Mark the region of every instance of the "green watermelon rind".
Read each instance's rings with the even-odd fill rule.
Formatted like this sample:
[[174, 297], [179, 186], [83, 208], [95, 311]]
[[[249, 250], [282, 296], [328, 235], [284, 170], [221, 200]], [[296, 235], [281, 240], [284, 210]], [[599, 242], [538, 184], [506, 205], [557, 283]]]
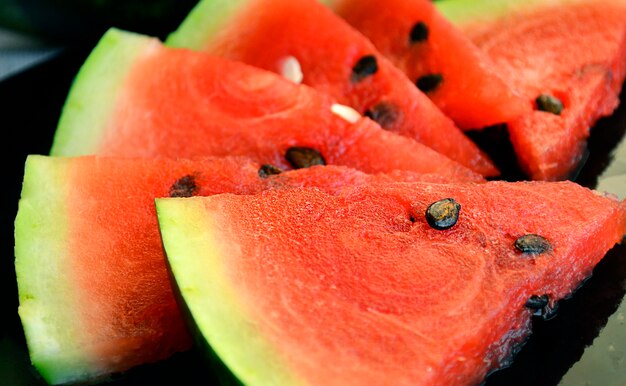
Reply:
[[55, 135], [50, 154], [56, 156], [73, 156], [93, 154], [97, 152], [106, 131], [106, 126], [114, 110], [117, 97], [121, 91], [127, 75], [130, 71], [135, 60], [154, 44], [160, 44], [157, 39], [134, 33], [112, 28], [104, 34], [81, 68], [71, 88], [63, 109]]
[[[512, 12], [513, 11], [522, 7], [522, 2], [513, 0], [441, 0], [434, 3], [440, 12], [450, 21], [458, 25], [462, 25], [478, 21], [485, 22], [496, 19]], [[523, 6], [531, 7], [534, 3], [541, 3], [546, 2], [541, 0], [528, 0], [523, 2]]]
[[68, 346], [76, 345], [80, 338], [80, 328], [76, 324], [71, 311], [77, 309], [77, 300], [70, 281], [58, 279], [67, 276], [69, 267], [67, 210], [66, 199], [67, 193], [64, 182], [68, 179], [66, 164], [61, 162], [52, 163], [47, 161], [46, 156], [30, 155], [26, 161], [22, 191], [15, 223], [15, 267], [18, 286], [19, 302], [18, 312], [21, 319], [32, 363], [46, 381], [52, 384], [68, 383], [78, 378], [74, 376], [91, 372], [80, 353], [67, 350]]
[[197, 4], [183, 21], [177, 30], [170, 34], [164, 44], [171, 47], [186, 48], [197, 50], [203, 49], [213, 36], [217, 35], [222, 28], [229, 24], [233, 17], [235, 17], [242, 6], [251, 0], [214, 0], [212, 1], [202, 1]]
[[[204, 205], [204, 201], [196, 198], [157, 198], [155, 202], [161, 235], [167, 258], [168, 267], [173, 278], [176, 291], [190, 316], [188, 321], [196, 331], [196, 338], [200, 335], [207, 345], [204, 349], [213, 351], [208, 355], [220, 360], [241, 384], [270, 385], [298, 385], [304, 383], [278, 360], [278, 356], [270, 344], [248, 321], [252, 319], [247, 315], [223, 262], [227, 260], [223, 257], [230, 246], [225, 244], [225, 240], [219, 237], [220, 229], [207, 214]], [[196, 260], [198, 256], [204, 257], [201, 261]], [[195, 242], [179, 242], [191, 239]], [[216, 229], [214, 233], [206, 229]], [[239, 344], [245, 340], [247, 345]], [[219, 302], [210, 301], [219, 298]]]
[[609, 3], [622, 4], [626, 5], [626, 0], [528, 0], [524, 1], [514, 0], [440, 0], [433, 3], [446, 18], [454, 24], [460, 27], [467, 25], [474, 25], [478, 23], [491, 23], [509, 15], [522, 12], [527, 13], [533, 12], [539, 8], [557, 6], [566, 6], [579, 3], [596, 3], [600, 6]]

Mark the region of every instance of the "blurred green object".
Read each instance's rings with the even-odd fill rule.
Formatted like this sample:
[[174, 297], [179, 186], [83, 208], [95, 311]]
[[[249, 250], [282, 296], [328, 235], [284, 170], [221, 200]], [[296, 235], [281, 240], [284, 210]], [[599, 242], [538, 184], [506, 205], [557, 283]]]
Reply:
[[87, 41], [98, 38], [110, 27], [114, 26], [123, 29], [159, 37], [163, 39], [171, 32], [176, 29], [198, 0], [0, 0], [0, 27], [17, 31], [50, 41], [63, 44], [70, 44]]

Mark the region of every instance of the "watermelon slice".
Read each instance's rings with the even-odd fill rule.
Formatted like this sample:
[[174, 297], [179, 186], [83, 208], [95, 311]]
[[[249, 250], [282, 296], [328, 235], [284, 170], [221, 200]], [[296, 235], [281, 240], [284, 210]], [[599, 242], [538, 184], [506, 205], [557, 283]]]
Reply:
[[619, 92], [626, 75], [626, 2], [622, 0], [597, 1], [593, 0], [539, 0], [520, 2], [509, 0], [489, 1], [444, 0], [436, 3], [440, 10], [463, 30], [495, 63], [512, 87], [535, 106], [535, 110], [517, 119], [507, 122], [510, 138], [522, 168], [532, 179], [553, 180], [567, 178], [584, 158], [586, 142], [590, 129], [600, 117], [609, 115], [618, 105]]
[[412, 140], [383, 130], [373, 122], [303, 85], [296, 85], [270, 72], [192, 51], [164, 47], [157, 39], [112, 29], [102, 39], [82, 68], [66, 102], [51, 151], [52, 155], [72, 156], [90, 154], [151, 157], [156, 156], [181, 157], [237, 155], [250, 157], [285, 169], [299, 167], [289, 155], [295, 149], [307, 149], [314, 157], [308, 161], [350, 166], [368, 172], [381, 172], [399, 169], [425, 173], [437, 173], [461, 180], [483, 180], [480, 175]]
[[27, 159], [22, 193], [15, 225], [15, 262], [20, 298], [19, 312], [23, 325], [32, 362], [50, 384], [81, 382], [99, 379], [144, 363], [157, 361], [190, 347], [191, 341], [181, 318], [169, 284], [153, 201], [155, 197], [206, 195], [227, 192], [250, 194], [269, 188], [284, 189], [288, 187], [315, 186], [331, 193], [337, 193], [347, 185], [354, 186], [372, 182], [411, 181], [446, 181], [441, 175], [420, 175], [398, 171], [388, 175], [372, 176], [344, 167], [320, 166], [277, 174], [276, 168], [240, 158], [211, 158], [191, 160], [92, 157], [49, 157], [32, 155]]
[[[568, 182], [555, 183], [535, 182], [517, 183], [491, 182], [484, 184], [441, 184], [411, 183], [361, 186], [332, 196], [318, 190], [267, 191], [255, 196], [220, 195], [187, 199], [157, 199], [157, 213], [168, 261], [180, 294], [203, 340], [244, 385], [470, 385], [480, 383], [488, 372], [508, 362], [513, 349], [527, 337], [532, 313], [550, 308], [589, 275], [594, 265], [626, 232], [626, 204]], [[461, 208], [433, 211], [431, 204], [452, 197]], [[431, 219], [446, 220], [455, 212], [458, 218], [440, 231], [429, 225]]]
[[421, 86], [434, 103], [460, 127], [464, 129], [477, 129], [510, 121], [531, 109], [531, 104], [515, 94], [502, 78], [489, 58], [476, 47], [463, 33], [446, 20], [428, 0], [388, 0], [383, 2], [374, 0], [324, 0], [335, 12], [372, 41], [378, 50], [420, 87]]
[[378, 52], [372, 43], [316, 0], [249, 0], [232, 2], [204, 0], [197, 5], [177, 31], [168, 38], [167, 45], [202, 50], [215, 55], [243, 62], [282, 74], [290, 79], [302, 82], [332, 96], [338, 101], [377, 121], [384, 128], [413, 138], [485, 176], [497, 175], [496, 169], [477, 146], [468, 138], [400, 71]]

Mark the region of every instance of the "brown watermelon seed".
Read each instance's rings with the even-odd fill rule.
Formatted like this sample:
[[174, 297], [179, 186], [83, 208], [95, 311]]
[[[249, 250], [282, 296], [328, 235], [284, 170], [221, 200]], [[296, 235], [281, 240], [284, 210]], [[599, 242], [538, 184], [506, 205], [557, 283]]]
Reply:
[[548, 240], [541, 236], [534, 234], [528, 234], [518, 238], [515, 242], [515, 247], [522, 253], [535, 255], [543, 253], [551, 249], [552, 247]]
[[294, 169], [306, 168], [317, 165], [324, 165], [326, 164], [325, 160], [321, 154], [316, 150], [311, 148], [305, 147], [290, 147], [286, 152], [285, 157]]
[[525, 306], [528, 308], [535, 310], [540, 310], [547, 306], [549, 303], [549, 299], [548, 295], [543, 294], [545, 295], [537, 296], [539, 295], [533, 295], [526, 301]]
[[390, 129], [398, 119], [400, 113], [395, 105], [387, 102], [380, 102], [365, 112], [364, 115], [378, 123], [382, 128], [386, 129]]
[[259, 168], [258, 173], [258, 175], [262, 178], [266, 178], [272, 175], [276, 175], [282, 173], [282, 169], [270, 164], [264, 164]]
[[541, 94], [535, 100], [538, 110], [551, 113], [556, 115], [560, 115], [564, 107], [560, 99], [548, 94]]
[[437, 89], [443, 80], [443, 76], [440, 74], [428, 74], [421, 77], [417, 79], [416, 84], [419, 90], [425, 93], [431, 92]]
[[176, 181], [170, 188], [169, 197], [190, 197], [196, 194], [199, 188], [196, 183], [195, 177], [192, 175], [185, 175]]
[[427, 25], [423, 21], [419, 21], [411, 29], [409, 37], [410, 43], [416, 43], [424, 41], [428, 38], [429, 32]]
[[360, 81], [365, 78], [374, 74], [378, 71], [378, 66], [376, 57], [373, 55], [366, 55], [357, 61], [352, 70], [352, 76], [351, 78], [352, 82], [356, 82]]
[[440, 200], [433, 203], [428, 207], [425, 214], [428, 224], [433, 228], [437, 230], [445, 230], [451, 228], [457, 223], [461, 207], [461, 205], [452, 198], [445, 198], [447, 199]]

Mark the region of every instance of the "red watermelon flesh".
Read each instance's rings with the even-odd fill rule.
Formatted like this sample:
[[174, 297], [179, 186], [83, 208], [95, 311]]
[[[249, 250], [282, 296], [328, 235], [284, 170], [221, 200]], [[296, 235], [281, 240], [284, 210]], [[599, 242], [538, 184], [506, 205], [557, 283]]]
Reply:
[[[532, 179], [551, 180], [567, 178], [583, 158], [587, 139], [590, 129], [601, 117], [609, 115], [618, 106], [620, 89], [626, 76], [626, 1], [581, 1], [534, 2], [525, 7], [515, 7], [511, 10], [489, 20], [469, 18], [458, 22], [466, 33], [494, 62], [504, 76], [516, 90], [535, 106], [536, 110], [507, 123], [511, 140], [522, 168]], [[539, 110], [535, 99], [544, 93], [559, 99], [564, 106], [560, 115]], [[449, 8], [471, 7], [474, 2], [448, 1]]]
[[179, 29], [167, 39], [168, 45], [202, 50], [219, 56], [240, 61], [275, 72], [284, 73], [283, 67], [287, 58], [295, 58], [302, 75], [302, 82], [332, 96], [341, 103], [352, 107], [362, 114], [370, 116], [385, 128], [412, 138], [486, 176], [496, 176], [498, 172], [482, 151], [457, 128], [406, 76], [379, 53], [371, 42], [316, 0], [248, 0], [230, 4], [207, 0], [199, 3]]
[[422, 175], [399, 171], [386, 175], [368, 175], [349, 168], [333, 166], [319, 166], [262, 177], [261, 165], [244, 158], [212, 158], [189, 160], [93, 157], [55, 157], [31, 156], [27, 160], [22, 195], [16, 222], [16, 265], [20, 302], [19, 313], [24, 327], [32, 362], [50, 384], [82, 382], [102, 378], [144, 363], [157, 361], [190, 347], [191, 341], [180, 315], [169, 284], [153, 201], [155, 197], [206, 195], [228, 192], [250, 194], [270, 188], [278, 190], [296, 187], [314, 186], [334, 194], [349, 186], [397, 181], [446, 181], [441, 175]]
[[[481, 176], [416, 141], [385, 131], [372, 121], [359, 116], [347, 118], [332, 112], [337, 105], [331, 98], [303, 85], [297, 85], [273, 73], [247, 65], [188, 50], [165, 47], [155, 39], [111, 29], [102, 39], [81, 70], [67, 100], [57, 131], [51, 154], [68, 156], [89, 154], [150, 157], [245, 156], [286, 169], [293, 166], [285, 159], [288, 148], [305, 147], [319, 152], [327, 164], [343, 165], [369, 172], [387, 172], [397, 169], [425, 173], [437, 173], [463, 181], [480, 181]], [[95, 85], [100, 85], [99, 92], [93, 92]]]
[[[547, 295], [551, 305], [571, 292], [587, 276], [598, 261], [626, 233], [626, 206], [622, 203], [569, 182], [553, 183], [530, 182], [522, 183], [492, 182], [480, 185], [409, 183], [357, 187], [332, 196], [316, 190], [267, 191], [255, 196], [220, 195], [187, 199], [157, 199], [157, 211], [168, 262], [183, 300], [197, 328], [211, 348], [243, 384], [354, 385], [466, 385], [479, 384], [488, 372], [508, 361], [512, 349], [528, 336], [532, 311], [525, 303], [534, 295]], [[429, 204], [451, 197], [462, 206], [457, 224], [445, 231], [429, 227], [424, 215]], [[515, 250], [515, 240], [531, 233], [546, 238], [549, 249], [534, 255]]]
[[531, 104], [514, 93], [487, 56], [458, 29], [443, 17], [429, 0], [388, 0], [384, 2], [372, 0], [327, 0], [333, 10], [351, 25], [370, 39], [379, 51], [416, 83], [423, 81], [429, 76], [441, 76], [441, 83], [426, 93], [436, 105], [460, 127], [464, 129], [478, 129], [512, 120], [531, 109]]

